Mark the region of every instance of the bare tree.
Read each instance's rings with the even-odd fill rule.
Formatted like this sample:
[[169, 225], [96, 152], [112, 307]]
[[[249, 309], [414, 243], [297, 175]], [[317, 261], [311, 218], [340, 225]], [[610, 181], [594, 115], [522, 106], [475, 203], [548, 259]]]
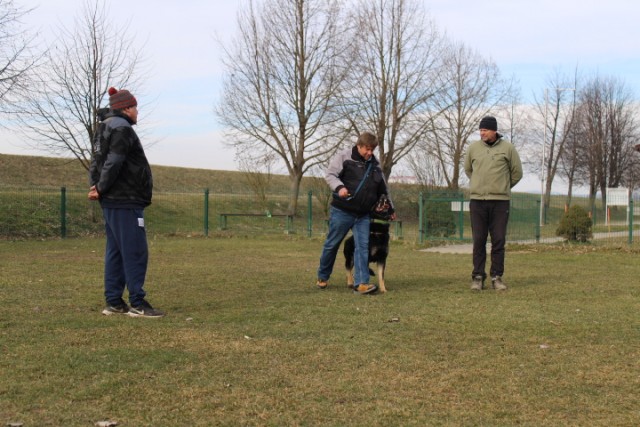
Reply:
[[322, 208], [323, 214], [325, 218], [329, 218], [330, 203], [333, 197], [332, 192], [329, 188], [324, 178], [325, 170], [318, 165], [309, 171], [308, 183], [313, 196], [318, 202]]
[[495, 115], [500, 106], [513, 98], [512, 83], [501, 78], [499, 69], [493, 61], [482, 57], [462, 44], [451, 43], [443, 54], [443, 66], [437, 77], [437, 85], [444, 88], [433, 98], [434, 110], [441, 113], [431, 119], [425, 141], [424, 149], [436, 158], [437, 164], [448, 188], [455, 190], [459, 188], [463, 155], [472, 134], [477, 131], [480, 118], [488, 113]]
[[[542, 172], [544, 179], [543, 218], [547, 218], [544, 214], [549, 206], [552, 186], [559, 169], [567, 145], [575, 140], [573, 136], [576, 114], [577, 80], [577, 71], [572, 80], [556, 73], [554, 77], [550, 78], [544, 91], [544, 100], [537, 104], [538, 111], [543, 118], [543, 135], [541, 140], [544, 145], [543, 151], [545, 155], [543, 159]], [[570, 159], [572, 154], [570, 151], [566, 159]]]
[[16, 7], [13, 0], [0, 0], [0, 111], [8, 112], [6, 104], [11, 102], [12, 95], [19, 95], [25, 91], [28, 86], [28, 73], [38, 58], [30, 51], [34, 38], [22, 29], [20, 21], [30, 10]]
[[432, 153], [426, 145], [419, 143], [408, 157], [407, 162], [409, 168], [412, 172], [420, 186], [426, 189], [431, 189], [447, 187], [446, 177], [444, 175], [437, 156]]
[[610, 144], [606, 186], [615, 188], [629, 185], [627, 172], [635, 165], [634, 148], [638, 141], [639, 131], [635, 98], [623, 81], [613, 78], [607, 82], [607, 115], [609, 123], [609, 138]]
[[593, 203], [599, 190], [606, 206], [606, 188], [633, 184], [634, 173], [629, 171], [638, 164], [634, 154], [634, 145], [638, 142], [639, 134], [636, 109], [632, 95], [623, 82], [613, 77], [604, 77], [596, 76], [588, 81], [578, 93], [575, 135], [572, 139], [578, 145], [570, 151], [578, 153], [579, 161], [574, 168], [580, 182], [588, 185], [591, 199]]
[[346, 135], [342, 130], [345, 126], [335, 126], [340, 118], [335, 107], [336, 93], [342, 79], [338, 65], [346, 38], [340, 32], [340, 2], [335, 0], [272, 0], [259, 7], [250, 2], [246, 10], [238, 15], [239, 34], [232, 46], [226, 47], [223, 61], [226, 71], [223, 87], [223, 97], [215, 109], [217, 117], [229, 130], [229, 143], [239, 149], [250, 152], [256, 148], [266, 146], [284, 162], [291, 182], [288, 212], [295, 215], [302, 176], [313, 166], [324, 161], [342, 142]]
[[640, 151], [640, 125], [638, 122], [638, 118], [640, 118], [640, 105], [636, 102], [632, 102], [628, 109], [632, 122], [629, 126], [629, 134], [628, 139], [630, 144], [632, 144], [635, 151], [627, 157], [628, 163], [623, 177], [625, 185], [629, 187], [630, 191], [633, 192], [637, 189], [640, 184], [640, 155], [638, 155], [638, 151]]
[[[572, 196], [574, 187], [580, 183], [580, 176], [578, 172], [579, 167], [584, 159], [581, 155], [582, 153], [578, 126], [574, 125], [568, 133], [564, 149], [560, 157], [560, 166], [559, 173], [566, 178], [568, 187], [566, 205], [570, 206], [572, 202]], [[575, 110], [575, 114], [574, 119], [576, 124], [581, 122], [581, 108], [578, 106]]]
[[508, 103], [504, 107], [502, 114], [506, 120], [501, 127], [501, 133], [513, 144], [522, 148], [523, 143], [529, 139], [529, 133], [527, 123], [530, 123], [530, 110], [527, 105], [523, 104], [520, 95], [520, 90], [515, 79], [511, 79], [510, 84], [511, 84], [510, 93], [507, 98]]
[[361, 0], [357, 4], [355, 17], [350, 20], [358, 24], [353, 27], [354, 50], [349, 52], [353, 58], [342, 95], [342, 102], [350, 125], [356, 134], [366, 129], [377, 134], [380, 164], [386, 177], [390, 176], [393, 166], [409, 154], [424, 135], [429, 124], [429, 118], [433, 113], [431, 101], [439, 89], [436, 77], [440, 68], [440, 51], [443, 39], [416, 0]]
[[272, 171], [275, 160], [275, 153], [268, 151], [265, 153], [247, 152], [240, 150], [237, 154], [239, 169], [243, 174], [248, 186], [253, 192], [256, 197], [256, 200], [262, 210], [268, 210], [268, 194], [269, 186], [273, 177]]
[[50, 46], [46, 54], [46, 62], [35, 71], [28, 95], [20, 102], [19, 119], [22, 132], [36, 143], [35, 147], [54, 154], [72, 154], [88, 171], [92, 154], [92, 144], [98, 120], [97, 113], [104, 99], [109, 86], [125, 87], [136, 92], [137, 82], [135, 73], [140, 63], [140, 56], [133, 46], [132, 40], [124, 37], [129, 27], [114, 27], [110, 25], [105, 12], [105, 5], [96, 0], [93, 4], [86, 2], [72, 29], [60, 27], [61, 37]]

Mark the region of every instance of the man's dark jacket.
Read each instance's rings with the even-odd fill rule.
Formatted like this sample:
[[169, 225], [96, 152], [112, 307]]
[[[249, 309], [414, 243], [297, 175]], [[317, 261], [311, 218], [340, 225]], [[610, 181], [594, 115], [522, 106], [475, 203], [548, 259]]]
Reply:
[[[388, 188], [378, 161], [373, 155], [367, 162], [360, 154], [356, 146], [338, 153], [332, 159], [326, 172], [325, 179], [335, 193], [331, 205], [341, 210], [359, 215], [369, 214], [372, 208], [382, 194], [389, 195]], [[347, 188], [351, 196], [345, 199], [337, 196], [338, 191], [343, 187]], [[369, 174], [357, 193], [355, 192], [369, 169]], [[393, 213], [392, 207], [389, 213]]]
[[133, 129], [131, 120], [125, 115], [117, 111], [111, 111], [106, 114], [104, 119], [98, 126], [94, 143], [94, 153], [90, 169], [90, 185], [95, 185], [100, 197], [100, 202], [103, 207], [114, 208], [143, 208], [151, 204], [153, 184], [151, 169], [138, 136]]

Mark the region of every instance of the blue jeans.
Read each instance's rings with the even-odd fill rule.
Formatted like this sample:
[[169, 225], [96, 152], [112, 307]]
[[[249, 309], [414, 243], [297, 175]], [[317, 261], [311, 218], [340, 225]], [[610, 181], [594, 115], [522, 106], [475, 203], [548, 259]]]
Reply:
[[130, 305], [136, 306], [142, 303], [146, 294], [143, 288], [147, 271], [148, 257], [148, 248], [144, 223], [143, 209], [123, 209], [103, 208], [103, 216], [105, 221], [106, 237], [106, 244], [104, 274], [105, 297], [107, 304], [119, 304], [126, 288], [128, 288]]
[[343, 211], [332, 206], [330, 208], [329, 230], [324, 244], [317, 275], [319, 279], [327, 282], [333, 270], [335, 261], [340, 245], [350, 230], [352, 230], [355, 245], [354, 264], [354, 281], [356, 285], [361, 284], [368, 284], [370, 277], [368, 263], [368, 253], [370, 218], [368, 214], [360, 216]]

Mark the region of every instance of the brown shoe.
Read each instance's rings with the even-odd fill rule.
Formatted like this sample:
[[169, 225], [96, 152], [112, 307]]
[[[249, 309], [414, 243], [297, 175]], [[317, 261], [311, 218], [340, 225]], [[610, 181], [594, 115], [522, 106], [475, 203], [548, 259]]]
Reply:
[[358, 293], [362, 295], [367, 294], [374, 292], [378, 290], [377, 286], [373, 284], [358, 284], [360, 285], [354, 287], [354, 293]]
[[328, 286], [328, 281], [324, 280], [318, 279], [316, 283], [316, 285], [318, 288], [323, 290], [327, 288]]

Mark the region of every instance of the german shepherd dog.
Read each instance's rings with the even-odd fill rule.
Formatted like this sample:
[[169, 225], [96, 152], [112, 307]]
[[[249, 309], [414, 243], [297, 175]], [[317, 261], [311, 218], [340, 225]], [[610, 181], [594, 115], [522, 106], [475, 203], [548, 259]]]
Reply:
[[[369, 241], [369, 254], [368, 259], [369, 263], [376, 263], [377, 267], [378, 287], [381, 294], [386, 292], [384, 276], [386, 265], [386, 260], [389, 253], [389, 244], [390, 238], [389, 229], [390, 225], [388, 222], [391, 203], [386, 195], [382, 195], [372, 211], [371, 217]], [[354, 237], [350, 236], [344, 243], [343, 251], [345, 258], [345, 264], [347, 281], [347, 285], [350, 289], [354, 287], [354, 279], [353, 275], [355, 244], [354, 243]], [[370, 268], [370, 275], [376, 275]], [[377, 219], [383, 220], [385, 222], [378, 222]]]

